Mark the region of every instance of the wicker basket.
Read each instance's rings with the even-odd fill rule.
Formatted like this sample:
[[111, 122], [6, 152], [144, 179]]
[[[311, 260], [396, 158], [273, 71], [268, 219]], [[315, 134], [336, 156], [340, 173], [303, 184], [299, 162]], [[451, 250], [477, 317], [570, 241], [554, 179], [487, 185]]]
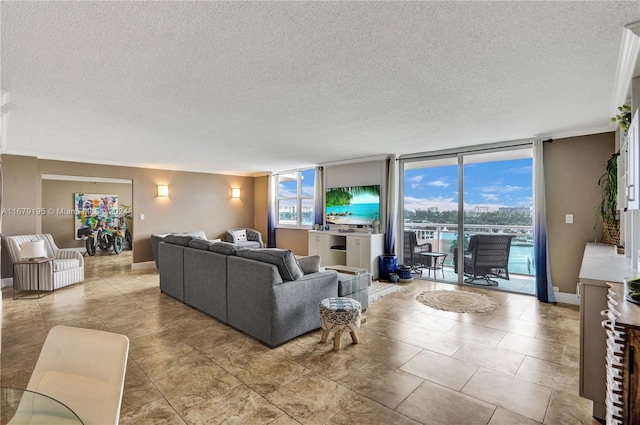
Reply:
[[603, 242], [606, 244], [618, 246], [620, 242], [620, 233], [619, 224], [617, 221], [615, 224], [609, 223], [603, 223]]

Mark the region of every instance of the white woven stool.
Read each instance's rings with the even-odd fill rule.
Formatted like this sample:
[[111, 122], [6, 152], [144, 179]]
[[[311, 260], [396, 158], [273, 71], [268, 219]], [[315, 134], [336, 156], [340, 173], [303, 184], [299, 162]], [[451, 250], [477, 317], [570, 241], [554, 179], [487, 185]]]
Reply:
[[335, 332], [334, 346], [334, 350], [339, 350], [341, 347], [341, 336], [344, 331], [349, 330], [354, 344], [359, 343], [357, 332], [361, 324], [361, 304], [356, 300], [350, 298], [340, 297], [335, 297], [322, 300], [319, 306], [320, 310], [321, 326], [323, 330], [321, 342], [325, 344], [330, 332]]

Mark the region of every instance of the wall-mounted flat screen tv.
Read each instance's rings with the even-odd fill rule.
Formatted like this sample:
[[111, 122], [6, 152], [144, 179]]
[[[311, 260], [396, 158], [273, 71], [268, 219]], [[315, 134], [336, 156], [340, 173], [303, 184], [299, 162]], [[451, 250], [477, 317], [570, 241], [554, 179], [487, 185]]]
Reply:
[[374, 221], [380, 219], [380, 185], [373, 185], [369, 186], [360, 186], [333, 188], [326, 189], [326, 202], [325, 219], [327, 224], [346, 225], [369, 225]]

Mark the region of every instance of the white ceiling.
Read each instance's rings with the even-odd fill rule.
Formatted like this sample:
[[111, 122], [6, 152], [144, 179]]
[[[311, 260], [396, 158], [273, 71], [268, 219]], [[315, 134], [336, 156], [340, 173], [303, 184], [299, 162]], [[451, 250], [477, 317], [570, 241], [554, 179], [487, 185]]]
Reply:
[[2, 107], [4, 128], [2, 153], [86, 162], [210, 172], [256, 174], [372, 155], [413, 153], [533, 137], [588, 134], [612, 129], [613, 97], [624, 24], [640, 21], [640, 2], [117, 2], [1, 2], [1, 90], [8, 92], [8, 103]]

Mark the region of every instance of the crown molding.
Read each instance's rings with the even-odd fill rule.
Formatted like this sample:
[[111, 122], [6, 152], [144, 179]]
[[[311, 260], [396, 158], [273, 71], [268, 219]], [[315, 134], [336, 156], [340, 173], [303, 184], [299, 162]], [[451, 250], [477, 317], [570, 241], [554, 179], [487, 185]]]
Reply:
[[640, 21], [626, 25], [623, 30], [622, 39], [611, 102], [610, 111], [613, 115], [618, 114], [618, 106], [627, 103], [629, 96], [629, 90], [631, 82], [640, 50]]

